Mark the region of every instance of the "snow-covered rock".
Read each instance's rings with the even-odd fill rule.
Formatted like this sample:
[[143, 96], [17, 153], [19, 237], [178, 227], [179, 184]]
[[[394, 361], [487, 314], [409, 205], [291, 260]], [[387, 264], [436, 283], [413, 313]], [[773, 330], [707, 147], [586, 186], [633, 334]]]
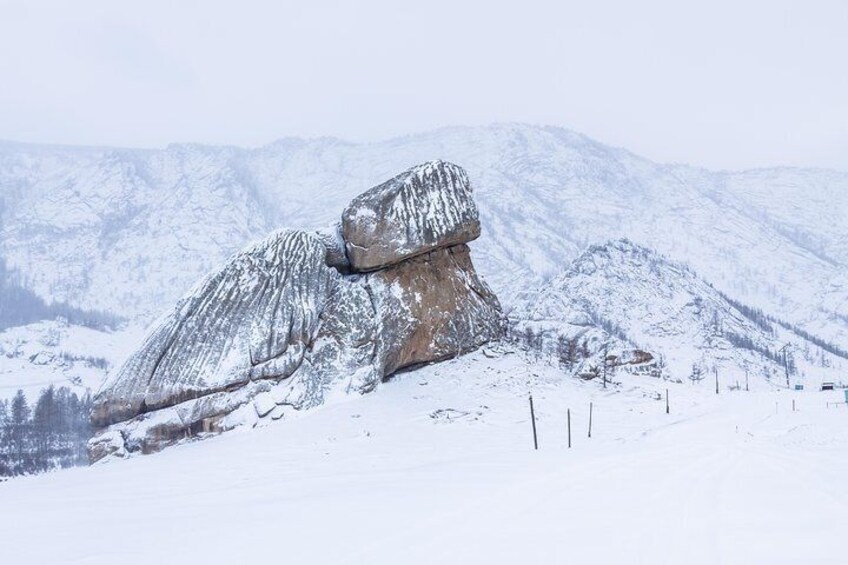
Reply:
[[100, 434], [96, 437], [89, 440], [88, 446], [89, 457], [93, 460], [99, 460], [108, 456], [125, 457], [127, 454], [124, 437], [119, 430], [110, 430]]
[[96, 426], [104, 426], [133, 417], [141, 413], [174, 405], [190, 399], [241, 386], [252, 380], [289, 377], [300, 364], [305, 351], [318, 326], [320, 314], [338, 274], [325, 264], [325, 249], [318, 237], [304, 232], [281, 230], [247, 251], [237, 254], [223, 269], [209, 277], [183, 299], [152, 331], [141, 348], [134, 353], [121, 368], [110, 376], [99, 393], [92, 419]]
[[342, 236], [340, 223], [337, 223], [315, 231], [315, 233], [324, 245], [326, 249], [325, 261], [327, 265], [343, 273], [348, 273], [352, 270], [345, 248], [345, 242]]
[[354, 269], [358, 271], [368, 271], [384, 267], [431, 250], [472, 241], [481, 235], [477, 208], [472, 197], [472, 192], [466, 172], [456, 165], [440, 161], [433, 161], [413, 168], [355, 198], [344, 211], [342, 218], [342, 235], [346, 243], [347, 255]]
[[[504, 328], [499, 301], [475, 273], [468, 247], [449, 235], [429, 242], [432, 247], [367, 274], [348, 274], [333, 230], [317, 232], [281, 230], [227, 261], [223, 268], [206, 278], [155, 326], [141, 347], [105, 383], [96, 398], [91, 422], [104, 431], [90, 443], [92, 459], [114, 453], [148, 453], [197, 434], [222, 431], [263, 417], [280, 418], [276, 405], [303, 409], [322, 404], [332, 395], [371, 392], [383, 378], [404, 367], [439, 360], [465, 353], [501, 336]], [[427, 164], [397, 178], [417, 178], [416, 188], [444, 204], [444, 209], [420, 208], [420, 219], [407, 209], [410, 234], [423, 225], [445, 225], [474, 206], [441, 194], [463, 186], [444, 178], [465, 179], [465, 172], [453, 165]], [[123, 448], [113, 446], [116, 431], [124, 440]]]
[[291, 378], [278, 384], [276, 394], [281, 398], [280, 403], [306, 409], [321, 404], [334, 393], [371, 392], [383, 378], [402, 368], [458, 356], [500, 337], [506, 329], [497, 297], [476, 274], [467, 245], [458, 245], [432, 251], [368, 274], [341, 277], [321, 316], [321, 325], [300, 366]]

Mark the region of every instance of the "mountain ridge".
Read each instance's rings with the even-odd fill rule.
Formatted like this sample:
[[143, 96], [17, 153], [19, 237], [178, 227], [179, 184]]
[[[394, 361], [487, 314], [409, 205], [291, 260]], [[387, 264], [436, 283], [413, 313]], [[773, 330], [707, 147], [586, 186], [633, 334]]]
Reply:
[[116, 311], [144, 323], [157, 315], [157, 305], [174, 299], [197, 278], [248, 242], [281, 226], [300, 227], [324, 225], [333, 220], [328, 212], [378, 181], [419, 161], [441, 158], [464, 165], [475, 188], [486, 229], [474, 246], [482, 272], [508, 304], [521, 287], [549, 278], [590, 243], [623, 236], [689, 264], [710, 277], [723, 292], [774, 313], [828, 339], [848, 343], [848, 323], [837, 316], [847, 303], [848, 230], [839, 218], [848, 215], [848, 174], [837, 171], [782, 168], [729, 173], [678, 165], [662, 165], [563, 128], [500, 124], [491, 126], [455, 126], [378, 142], [357, 143], [331, 138], [287, 138], [255, 148], [174, 144], [159, 150], [92, 150], [81, 157], [40, 147], [29, 153], [0, 147], [0, 192], [5, 200], [0, 255], [25, 273], [40, 296], [81, 306]]
[[445, 132], [474, 130], [486, 128], [511, 127], [558, 131], [570, 134], [603, 147], [621, 151], [630, 155], [662, 166], [698, 169], [714, 173], [738, 174], [771, 171], [791, 171], [828, 172], [839, 174], [848, 174], [848, 170], [820, 166], [772, 165], [737, 168], [715, 168], [688, 162], [656, 160], [631, 150], [625, 146], [604, 142], [582, 132], [564, 126], [518, 121], [502, 121], [479, 125], [449, 125], [371, 140], [358, 140], [328, 135], [303, 136], [287, 135], [254, 145], [239, 145], [224, 143], [213, 143], [190, 141], [172, 142], [159, 146], [141, 146], [100, 144], [82, 145], [63, 143], [22, 141], [11, 139], [0, 138], [0, 146], [18, 146], [51, 149], [119, 151], [142, 151], [154, 152], [166, 150], [171, 147], [192, 146], [211, 149], [220, 148], [254, 151], [281, 144], [323, 142], [353, 146], [360, 145], [376, 145], [393, 142], [400, 142], [430, 135], [437, 135]]

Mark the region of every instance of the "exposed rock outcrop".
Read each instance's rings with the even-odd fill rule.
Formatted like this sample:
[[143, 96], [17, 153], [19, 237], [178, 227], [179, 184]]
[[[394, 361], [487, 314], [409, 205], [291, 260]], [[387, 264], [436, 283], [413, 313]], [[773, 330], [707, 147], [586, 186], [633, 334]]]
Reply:
[[400, 368], [459, 355], [499, 337], [503, 326], [496, 323], [500, 309], [497, 299], [491, 291], [476, 275], [471, 261], [469, 248], [463, 244], [443, 249], [438, 249], [368, 275], [368, 283], [378, 301], [378, 309], [382, 330], [381, 334], [384, 374], [390, 374]]
[[342, 217], [342, 233], [351, 265], [358, 271], [368, 271], [384, 267], [431, 250], [472, 241], [481, 234], [477, 207], [472, 198], [472, 190], [465, 171], [456, 165], [442, 161], [434, 161], [413, 168], [355, 198], [344, 211]]
[[459, 355], [502, 335], [504, 327], [498, 299], [476, 275], [466, 242], [479, 236], [480, 227], [465, 171], [453, 164], [434, 162], [419, 166], [364, 194], [346, 209], [342, 226], [314, 232], [282, 230], [236, 256], [187, 295], [153, 329], [141, 347], [107, 380], [96, 398], [91, 422], [101, 430], [89, 445], [92, 460], [111, 455], [152, 452], [186, 437], [222, 431], [263, 418], [279, 419], [287, 409], [303, 409], [318, 405], [334, 394], [366, 393], [398, 369]]
[[92, 420], [95, 426], [105, 426], [148, 411], [174, 405], [183, 401], [244, 385], [251, 380], [289, 377], [300, 364], [318, 326], [319, 316], [338, 277], [337, 273], [325, 264], [325, 248], [316, 235], [283, 229], [254, 247], [233, 257], [223, 269], [207, 278], [156, 325], [143, 344], [104, 385], [95, 405]]

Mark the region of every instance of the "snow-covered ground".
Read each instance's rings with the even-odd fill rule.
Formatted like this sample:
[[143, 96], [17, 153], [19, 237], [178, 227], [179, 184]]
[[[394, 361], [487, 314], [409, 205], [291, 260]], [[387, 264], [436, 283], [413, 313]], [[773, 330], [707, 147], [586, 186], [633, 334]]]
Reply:
[[[253, 431], [237, 431], [149, 456], [0, 482], [0, 543], [4, 563], [326, 563], [844, 563], [844, 530], [848, 511], [848, 405], [825, 406], [843, 399], [842, 392], [765, 390], [714, 393], [714, 382], [675, 384], [648, 377], [622, 375], [620, 384], [604, 390], [599, 383], [564, 377], [554, 366], [526, 361], [520, 354], [482, 352], [398, 375], [373, 394], [331, 404]], [[532, 391], [536, 408], [540, 450], [533, 451], [527, 392]], [[566, 410], [571, 408], [572, 448], [567, 449]], [[593, 438], [587, 438], [589, 401], [593, 403]], [[671, 414], [665, 414], [664, 389], [670, 392]]]
[[73, 325], [60, 319], [43, 321], [0, 331], [0, 400], [10, 398], [20, 389], [24, 391], [30, 402], [34, 402], [40, 392], [51, 385], [58, 387], [65, 386], [82, 395], [87, 391], [97, 391], [108, 369], [124, 359], [144, 334], [138, 327], [125, 328], [119, 331], [100, 331], [85, 327]]

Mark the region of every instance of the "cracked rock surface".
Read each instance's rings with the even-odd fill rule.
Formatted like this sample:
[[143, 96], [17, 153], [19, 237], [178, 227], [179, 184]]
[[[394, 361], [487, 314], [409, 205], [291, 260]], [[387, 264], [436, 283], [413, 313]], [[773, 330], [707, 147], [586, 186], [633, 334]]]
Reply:
[[480, 228], [466, 173], [455, 165], [438, 161], [418, 166], [361, 195], [345, 210], [341, 225], [314, 232], [281, 230], [230, 259], [220, 270], [207, 277], [154, 326], [143, 343], [105, 382], [96, 398], [91, 421], [100, 431], [90, 443], [90, 459], [157, 451], [180, 440], [283, 417], [286, 411], [317, 407], [335, 395], [372, 392], [385, 377], [400, 369], [459, 355], [503, 335], [503, 317], [498, 299], [476, 274], [466, 242], [479, 236]]
[[465, 171], [456, 165], [442, 161], [433, 161], [413, 168], [355, 198], [343, 211], [341, 228], [349, 260], [355, 270], [366, 271], [378, 269], [435, 249], [472, 241], [481, 234], [477, 207], [472, 197], [472, 190]]

